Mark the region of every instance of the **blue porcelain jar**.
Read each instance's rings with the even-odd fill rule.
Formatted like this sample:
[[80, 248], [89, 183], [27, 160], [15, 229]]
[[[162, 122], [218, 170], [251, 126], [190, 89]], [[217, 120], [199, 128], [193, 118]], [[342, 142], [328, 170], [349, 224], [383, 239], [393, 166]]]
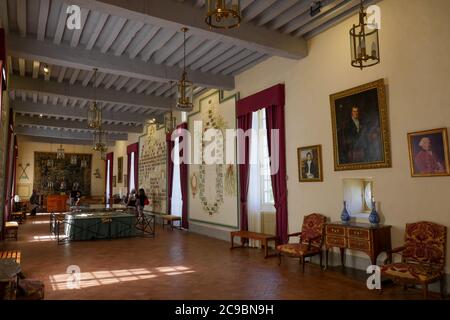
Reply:
[[372, 201], [372, 210], [369, 216], [369, 222], [373, 225], [378, 225], [380, 221], [380, 218], [378, 212], [376, 210], [376, 205], [375, 201]]
[[346, 204], [346, 200], [345, 202], [344, 200], [343, 205], [344, 206], [341, 214], [341, 219], [342, 223], [348, 224], [351, 219], [351, 217], [348, 211], [347, 212]]

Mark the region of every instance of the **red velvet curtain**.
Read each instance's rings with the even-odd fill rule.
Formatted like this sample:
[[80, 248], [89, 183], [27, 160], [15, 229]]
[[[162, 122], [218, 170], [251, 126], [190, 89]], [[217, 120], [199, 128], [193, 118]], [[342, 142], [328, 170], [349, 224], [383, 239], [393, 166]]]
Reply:
[[139, 143], [134, 143], [136, 144], [132, 144], [127, 147], [127, 154], [128, 158], [127, 165], [127, 173], [128, 171], [127, 178], [127, 189], [129, 193], [131, 191], [130, 187], [131, 175], [130, 177], [131, 171], [131, 155], [134, 151], [134, 173], [135, 189], [139, 189], [138, 176], [139, 153]]
[[[266, 109], [266, 116], [268, 136], [269, 155], [272, 155], [274, 149], [271, 142], [272, 134], [272, 130], [279, 129], [279, 141], [278, 145], [279, 155], [279, 162], [278, 171], [271, 177], [275, 203], [276, 213], [276, 229], [277, 235], [284, 244], [288, 241], [288, 218], [287, 195], [286, 170], [286, 150], [284, 116], [285, 94], [285, 89], [284, 84], [279, 84], [238, 101], [236, 107], [236, 114], [238, 122], [238, 127], [244, 130], [251, 127], [251, 117], [252, 113], [261, 109]], [[246, 205], [248, 190], [249, 168], [248, 153], [247, 151], [249, 146], [245, 145], [246, 155], [245, 164], [239, 164], [240, 185], [241, 219], [241, 229], [246, 231], [247, 223], [247, 209]]]
[[172, 153], [174, 148], [174, 141], [171, 140], [171, 133], [166, 134], [167, 154], [167, 195], [168, 199], [167, 206], [167, 214], [171, 214], [171, 205], [173, 189], [173, 181], [174, 165], [172, 157]]
[[[113, 190], [113, 168], [114, 158], [114, 154], [113, 152], [106, 154], [105, 173], [105, 191], [106, 199], [111, 199], [112, 194]], [[106, 184], [110, 183], [109, 184], [110, 195], [106, 194], [106, 189], [107, 191]], [[107, 178], [108, 176], [107, 172], [108, 168], [108, 161], [110, 161], [109, 176], [109, 182]]]
[[8, 132], [7, 153], [7, 157], [5, 169], [5, 200], [4, 221], [8, 221], [9, 216], [12, 210], [13, 198], [12, 190], [13, 182], [13, 173], [14, 171], [13, 166], [15, 162], [15, 154], [14, 141], [15, 139], [13, 131], [14, 122], [14, 118], [12, 110], [10, 110], [9, 115]]
[[[246, 231], [248, 230], [248, 221], [247, 200], [249, 184], [249, 175], [250, 143], [249, 139], [245, 139], [245, 145], [238, 148], [241, 152], [238, 153], [239, 160], [238, 163], [239, 176], [240, 198], [240, 229]], [[247, 113], [242, 115], [237, 118], [238, 125], [238, 129], [242, 129], [244, 133], [252, 127], [252, 113]], [[241, 139], [238, 140], [242, 141]]]
[[[276, 232], [283, 244], [288, 242], [288, 220], [287, 197], [287, 188], [286, 157], [285, 132], [284, 105], [274, 105], [266, 108], [266, 121], [268, 141], [269, 156], [272, 160], [272, 155], [278, 150], [278, 157], [279, 164], [277, 173], [271, 175], [272, 187], [276, 211]], [[273, 130], [278, 130], [279, 138], [276, 148], [272, 145]]]

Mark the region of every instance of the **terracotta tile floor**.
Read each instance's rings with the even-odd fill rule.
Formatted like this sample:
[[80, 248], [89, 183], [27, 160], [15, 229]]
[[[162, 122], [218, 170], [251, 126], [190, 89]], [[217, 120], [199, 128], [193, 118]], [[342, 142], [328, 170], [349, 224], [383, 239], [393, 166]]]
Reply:
[[[225, 299], [402, 299], [421, 299], [421, 292], [417, 290], [404, 290], [398, 286], [387, 288], [381, 295], [366, 288], [365, 275], [360, 272], [341, 273], [340, 269], [323, 271], [316, 265], [307, 265], [305, 274], [301, 274], [301, 267], [296, 259], [285, 258], [280, 268], [277, 258], [264, 259], [262, 251], [258, 249], [241, 249], [229, 250], [229, 243], [192, 233], [158, 228], [156, 239], [136, 238], [82, 242], [75, 242], [65, 245], [57, 245], [56, 241], [51, 239], [49, 231], [48, 216], [29, 217], [19, 230], [19, 241], [9, 241], [0, 243], [0, 249], [20, 249], [22, 253], [22, 269], [27, 278], [44, 280], [46, 288], [45, 299]], [[81, 271], [81, 283], [79, 289], [68, 289], [66, 269], [71, 265], [78, 265]]]

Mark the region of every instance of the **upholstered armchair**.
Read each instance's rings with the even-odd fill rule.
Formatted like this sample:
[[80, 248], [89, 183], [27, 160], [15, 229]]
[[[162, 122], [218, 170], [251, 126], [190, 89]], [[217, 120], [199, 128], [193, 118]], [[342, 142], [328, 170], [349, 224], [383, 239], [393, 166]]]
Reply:
[[[406, 225], [405, 236], [405, 242], [403, 246], [394, 249], [390, 251], [384, 265], [381, 268], [381, 275], [403, 285], [405, 289], [412, 284], [418, 284], [423, 286], [423, 294], [426, 300], [428, 296], [428, 284], [440, 281], [442, 298], [445, 296], [445, 268], [447, 227], [431, 222], [418, 222]], [[403, 255], [400, 263], [393, 263], [391, 255], [395, 253]]]
[[314, 213], [304, 217], [302, 228], [301, 232], [289, 234], [289, 237], [300, 237], [299, 243], [278, 245], [277, 248], [279, 259], [279, 265], [281, 265], [281, 260], [283, 255], [290, 256], [290, 257], [299, 258], [302, 265], [302, 270], [304, 273], [305, 267], [305, 258], [320, 255], [320, 265], [322, 269], [322, 247], [324, 239], [324, 230], [326, 221], [326, 217], [318, 213]]

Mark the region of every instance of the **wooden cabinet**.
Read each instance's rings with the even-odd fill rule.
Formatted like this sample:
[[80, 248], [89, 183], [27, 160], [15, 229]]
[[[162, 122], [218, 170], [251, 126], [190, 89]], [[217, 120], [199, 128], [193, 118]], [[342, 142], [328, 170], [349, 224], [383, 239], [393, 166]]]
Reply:
[[391, 249], [391, 226], [383, 226], [385, 225], [373, 226], [371, 224], [357, 223], [344, 224], [339, 222], [327, 224], [325, 229], [326, 265], [328, 267], [328, 252], [330, 248], [336, 247], [340, 249], [342, 267], [345, 265], [345, 250], [348, 249], [364, 252], [368, 255], [371, 261], [372, 265], [376, 265], [376, 259], [380, 253]]
[[47, 195], [46, 203], [47, 211], [51, 213], [52, 212], [63, 212], [67, 211], [67, 202], [69, 197], [66, 195], [49, 195], [48, 197]]

